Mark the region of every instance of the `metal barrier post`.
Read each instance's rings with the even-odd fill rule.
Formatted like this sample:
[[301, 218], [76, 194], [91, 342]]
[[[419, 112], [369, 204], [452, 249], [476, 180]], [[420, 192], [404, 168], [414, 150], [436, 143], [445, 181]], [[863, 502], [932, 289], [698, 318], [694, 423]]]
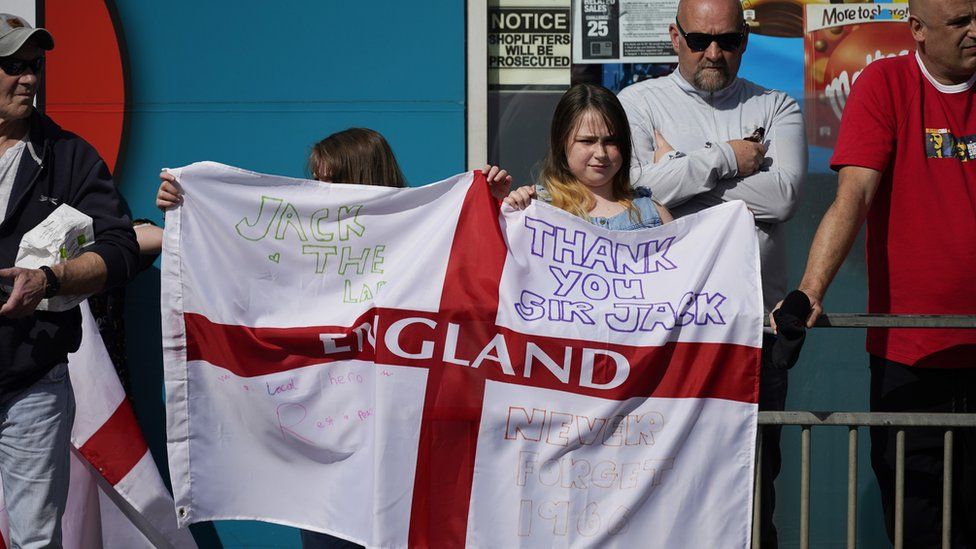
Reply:
[[761, 507], [762, 503], [761, 484], [762, 449], [763, 443], [763, 428], [761, 425], [757, 427], [757, 441], [755, 458], [754, 485], [753, 517], [752, 526], [752, 549], [760, 549], [761, 545]]
[[858, 428], [852, 425], [849, 430], [848, 463], [848, 489], [847, 512], [847, 549], [855, 549], [856, 545], [857, 498], [858, 454]]
[[801, 433], [801, 483], [800, 522], [800, 549], [808, 549], [809, 545], [809, 533], [810, 475], [811, 425], [803, 425]]
[[944, 457], [943, 480], [943, 506], [942, 547], [945, 549], [949, 549], [951, 545], [952, 496], [953, 460], [953, 430], [947, 429], [944, 435]]
[[895, 490], [894, 545], [895, 549], [902, 549], [904, 534], [903, 530], [904, 510], [904, 484], [905, 452], [905, 429], [898, 429], [896, 436], [896, 467]]

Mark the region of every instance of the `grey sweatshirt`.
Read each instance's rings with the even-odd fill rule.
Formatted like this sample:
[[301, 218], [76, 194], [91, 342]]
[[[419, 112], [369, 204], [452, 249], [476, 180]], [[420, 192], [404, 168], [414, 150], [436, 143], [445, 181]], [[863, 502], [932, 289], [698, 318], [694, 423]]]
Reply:
[[[631, 178], [634, 185], [651, 188], [654, 197], [679, 217], [731, 200], [743, 200], [755, 216], [761, 259], [764, 304], [768, 312], [787, 292], [786, 232], [782, 224], [792, 217], [798, 204], [800, 187], [806, 173], [807, 153], [802, 115], [797, 103], [785, 93], [766, 89], [740, 77], [718, 92], [706, 92], [696, 89], [675, 70], [671, 75], [634, 84], [621, 91], [618, 96], [627, 113], [633, 136], [633, 154]], [[766, 160], [761, 170], [747, 177], [738, 177], [734, 152], [727, 141], [749, 137], [757, 127], [765, 128]], [[654, 164], [655, 130], [661, 133], [674, 150]]]

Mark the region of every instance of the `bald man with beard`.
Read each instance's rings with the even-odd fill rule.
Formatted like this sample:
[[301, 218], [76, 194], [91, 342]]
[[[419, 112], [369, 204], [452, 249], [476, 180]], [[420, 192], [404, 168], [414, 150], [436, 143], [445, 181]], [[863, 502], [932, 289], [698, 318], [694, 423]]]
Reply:
[[[650, 188], [655, 198], [679, 218], [731, 200], [743, 200], [754, 215], [760, 248], [764, 305], [767, 313], [787, 292], [786, 234], [784, 225], [797, 209], [800, 187], [806, 173], [807, 157], [803, 119], [798, 104], [784, 93], [768, 89], [736, 76], [749, 39], [741, 5], [737, 0], [684, 0], [679, 3], [676, 20], [670, 27], [670, 36], [680, 63], [671, 75], [634, 84], [620, 91], [619, 98], [628, 115], [633, 135], [633, 158], [631, 178], [635, 185]], [[776, 531], [772, 520], [775, 498], [773, 483], [780, 470], [779, 428], [769, 426], [763, 431], [761, 504], [761, 539], [763, 547], [777, 547]], [[775, 337], [770, 330], [764, 334], [759, 403], [760, 410], [781, 410], [786, 406], [787, 370], [774, 368], [771, 359]]]
[[[837, 196], [824, 216], [813, 241], [799, 290], [808, 298], [812, 307], [808, 327], [820, 313], [823, 296], [851, 247], [862, 224], [867, 220], [868, 306], [869, 313], [930, 314], [975, 314], [976, 306], [976, 184], [976, 0], [912, 0], [909, 26], [918, 48], [910, 55], [876, 61], [861, 72], [847, 101], [831, 166], [839, 172]], [[905, 412], [976, 413], [976, 329], [870, 329], [867, 335], [867, 350], [870, 356], [872, 412]], [[940, 430], [911, 430], [906, 435], [904, 534], [905, 547], [939, 547], [942, 539], [943, 436]], [[976, 547], [976, 432], [972, 429], [955, 430], [953, 485], [952, 547]], [[895, 436], [888, 428], [872, 428], [872, 466], [879, 481], [889, 537], [893, 537], [895, 506]]]

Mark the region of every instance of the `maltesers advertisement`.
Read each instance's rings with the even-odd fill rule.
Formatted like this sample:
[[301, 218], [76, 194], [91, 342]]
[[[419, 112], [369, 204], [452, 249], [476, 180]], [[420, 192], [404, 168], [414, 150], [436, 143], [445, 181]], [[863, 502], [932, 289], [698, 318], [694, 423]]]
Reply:
[[888, 57], [913, 54], [916, 47], [907, 23], [909, 10], [907, 3], [865, 3], [861, 4], [809, 4], [805, 5], [804, 34], [806, 120], [808, 144], [830, 148], [834, 146], [843, 110], [852, 86], [864, 68], [873, 61]]

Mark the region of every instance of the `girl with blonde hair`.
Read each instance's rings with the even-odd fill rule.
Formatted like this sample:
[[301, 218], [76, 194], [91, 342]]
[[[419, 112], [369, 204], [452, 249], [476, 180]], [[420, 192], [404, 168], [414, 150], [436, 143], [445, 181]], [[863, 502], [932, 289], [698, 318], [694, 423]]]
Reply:
[[625, 112], [616, 96], [606, 88], [590, 84], [577, 84], [566, 92], [557, 105], [551, 125], [549, 149], [543, 164], [539, 184], [517, 188], [503, 202], [522, 210], [536, 197], [592, 223], [613, 230], [629, 230], [657, 226], [673, 219], [665, 207], [652, 200], [649, 189], [632, 187], [630, 183], [630, 167], [632, 150], [630, 129]]

